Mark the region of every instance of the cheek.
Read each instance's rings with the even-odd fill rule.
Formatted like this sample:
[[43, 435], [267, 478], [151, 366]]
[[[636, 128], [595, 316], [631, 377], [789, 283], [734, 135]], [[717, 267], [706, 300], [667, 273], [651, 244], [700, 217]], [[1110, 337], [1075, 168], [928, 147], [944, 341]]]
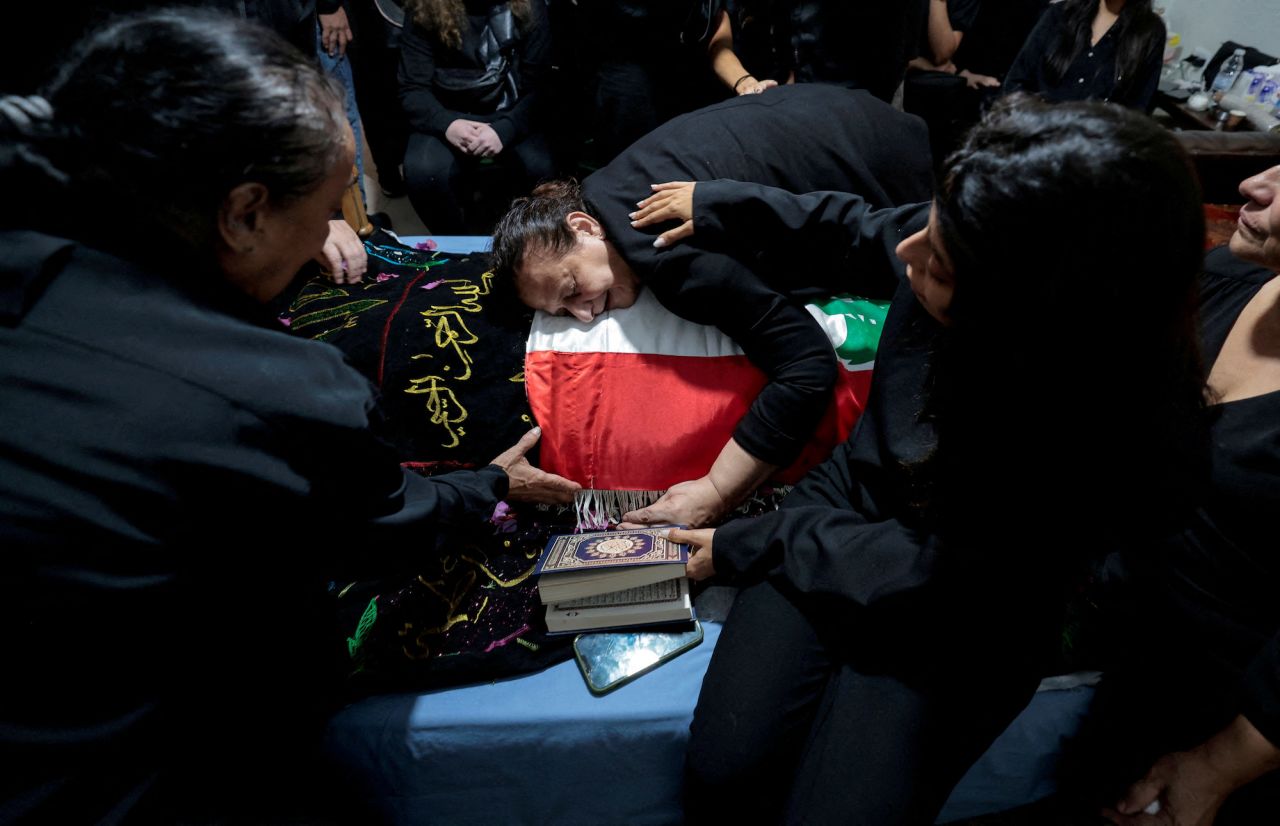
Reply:
[[954, 284], [934, 281], [928, 291], [928, 295], [931, 307], [939, 314], [945, 317], [949, 312], [949, 308], [954, 296]]

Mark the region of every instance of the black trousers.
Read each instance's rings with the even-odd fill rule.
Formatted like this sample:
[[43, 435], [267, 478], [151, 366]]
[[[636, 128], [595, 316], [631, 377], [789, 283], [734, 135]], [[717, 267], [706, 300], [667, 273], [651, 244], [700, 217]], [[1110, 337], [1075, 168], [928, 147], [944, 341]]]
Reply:
[[[404, 161], [404, 173], [407, 192], [414, 209], [432, 234], [487, 234], [491, 232], [493, 216], [500, 215], [510, 197], [516, 194], [527, 194], [538, 181], [554, 177], [555, 169], [548, 143], [542, 133], [535, 133], [513, 146], [507, 146], [488, 164], [457, 150], [443, 139], [413, 131], [410, 135]], [[496, 178], [489, 186], [480, 186], [481, 177], [492, 175]]]
[[890, 673], [859, 670], [848, 656], [824, 641], [813, 615], [767, 581], [742, 590], [719, 638], [693, 718], [686, 768], [686, 816], [692, 823], [747, 823], [932, 824], [954, 785], [1032, 697], [1040, 675], [1025, 667], [1000, 673], [954, 673], [944, 670], [929, 678], [905, 680]]

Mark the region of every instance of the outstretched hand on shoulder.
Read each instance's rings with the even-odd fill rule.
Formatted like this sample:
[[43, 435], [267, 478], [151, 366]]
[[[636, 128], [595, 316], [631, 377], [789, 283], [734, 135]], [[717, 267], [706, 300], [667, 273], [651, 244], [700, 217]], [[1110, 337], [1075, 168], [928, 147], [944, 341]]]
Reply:
[[693, 235], [693, 194], [697, 182], [668, 182], [650, 185], [654, 194], [637, 203], [638, 209], [629, 215], [633, 227], [640, 229], [671, 221], [680, 221], [679, 225], [660, 234], [654, 242], [654, 246], [660, 248], [672, 245]]

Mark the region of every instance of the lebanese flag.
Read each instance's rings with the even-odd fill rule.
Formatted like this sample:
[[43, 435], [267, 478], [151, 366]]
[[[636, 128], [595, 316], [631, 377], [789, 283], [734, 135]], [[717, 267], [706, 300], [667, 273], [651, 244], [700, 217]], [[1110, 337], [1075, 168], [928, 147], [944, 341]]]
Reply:
[[[540, 466], [595, 490], [662, 491], [676, 483], [705, 475], [765, 382], [765, 377], [730, 338], [714, 327], [696, 324], [673, 315], [645, 289], [631, 308], [608, 311], [586, 325], [572, 318], [536, 313], [528, 341], [525, 364], [526, 387], [532, 412], [541, 429]], [[848, 437], [867, 400], [875, 349], [888, 303], [842, 297], [808, 309], [830, 336], [841, 366], [834, 397], [814, 437], [794, 464], [782, 471], [775, 481], [792, 484]]]

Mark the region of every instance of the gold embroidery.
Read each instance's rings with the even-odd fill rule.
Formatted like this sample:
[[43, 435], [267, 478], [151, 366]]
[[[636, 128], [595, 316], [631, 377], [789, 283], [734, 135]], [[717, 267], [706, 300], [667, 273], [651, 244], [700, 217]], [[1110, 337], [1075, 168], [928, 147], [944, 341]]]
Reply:
[[481, 561], [463, 555], [463, 560], [474, 565], [500, 587], [505, 588], [510, 588], [519, 585], [531, 575], [534, 569], [532, 566], [514, 579], [506, 580], [502, 579], [496, 575]]

